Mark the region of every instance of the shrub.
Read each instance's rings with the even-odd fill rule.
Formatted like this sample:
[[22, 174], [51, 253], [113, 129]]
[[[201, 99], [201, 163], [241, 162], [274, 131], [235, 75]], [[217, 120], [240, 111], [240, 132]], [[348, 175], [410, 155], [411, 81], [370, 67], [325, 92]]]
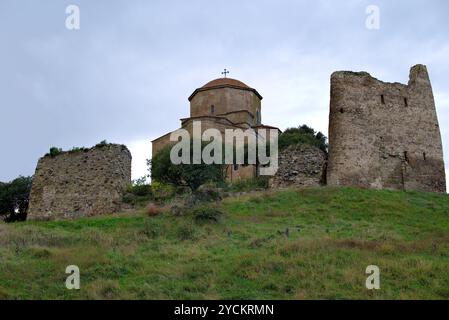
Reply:
[[151, 185], [151, 189], [153, 197], [155, 200], [160, 201], [168, 200], [172, 198], [173, 198], [176, 193], [177, 187], [171, 184], [163, 183], [162, 183], [155, 181], [153, 181]]
[[152, 193], [152, 189], [151, 186], [146, 184], [142, 185], [134, 185], [134, 184], [127, 187], [126, 192], [134, 195], [138, 197], [151, 197]]
[[6, 222], [22, 221], [26, 220], [26, 218], [29, 202], [29, 197], [31, 189], [32, 183], [32, 177], [20, 177], [8, 183], [0, 183], [0, 216], [3, 216]]
[[192, 240], [196, 238], [196, 230], [194, 226], [190, 223], [187, 222], [182, 224], [176, 229], [176, 236], [178, 239], [183, 241], [188, 240]]
[[49, 151], [49, 154], [48, 155], [52, 157], [55, 157], [63, 153], [62, 149], [60, 148], [55, 147], [51, 147]]
[[83, 147], [73, 147], [69, 152], [69, 153], [73, 153], [84, 152], [88, 151], [90, 149]]
[[108, 145], [109, 145], [107, 141], [108, 140], [104, 140], [99, 143], [94, 146], [98, 148], [104, 147]]
[[136, 180], [130, 185], [126, 188], [125, 193], [122, 200], [125, 203], [136, 205], [143, 202], [146, 202], [153, 198], [152, 195], [152, 189], [150, 185], [146, 183], [146, 179], [142, 178]]
[[194, 219], [197, 224], [214, 223], [219, 223], [221, 222], [223, 217], [223, 213], [221, 211], [214, 207], [201, 207], [193, 210], [192, 213]]
[[235, 192], [246, 192], [261, 189], [266, 189], [270, 186], [268, 185], [269, 181], [269, 177], [265, 176], [261, 176], [252, 179], [244, 180], [239, 180], [233, 183], [228, 186], [228, 191]]
[[316, 133], [314, 129], [305, 125], [303, 125], [296, 128], [289, 128], [284, 131], [279, 137], [278, 144], [280, 150], [284, 149], [291, 145], [302, 143], [308, 144], [320, 148], [322, 151], [327, 152], [327, 147], [328, 147], [326, 142], [327, 138], [320, 132]]
[[154, 239], [160, 236], [163, 232], [161, 224], [156, 220], [158, 219], [151, 219], [147, 218], [147, 220], [146, 218], [142, 227], [142, 233], [149, 238]]
[[[150, 168], [152, 181], [157, 181], [163, 183], [179, 186], [188, 186], [193, 191], [197, 189], [200, 186], [208, 182], [214, 182], [216, 183], [223, 182], [225, 177], [225, 166], [222, 164], [207, 164], [203, 163], [197, 164], [173, 164], [170, 158], [170, 155], [172, 146], [167, 146], [160, 151], [150, 160], [148, 160], [148, 165]], [[190, 152], [190, 163], [193, 163], [193, 149]], [[202, 145], [204, 148], [205, 144]]]
[[148, 216], [151, 217], [160, 215], [163, 212], [162, 208], [151, 202], [146, 206], [146, 207], [145, 211]]
[[215, 184], [208, 183], [210, 184], [205, 184], [199, 187], [193, 194], [195, 200], [200, 201], [218, 201], [222, 199], [222, 190], [214, 185]]

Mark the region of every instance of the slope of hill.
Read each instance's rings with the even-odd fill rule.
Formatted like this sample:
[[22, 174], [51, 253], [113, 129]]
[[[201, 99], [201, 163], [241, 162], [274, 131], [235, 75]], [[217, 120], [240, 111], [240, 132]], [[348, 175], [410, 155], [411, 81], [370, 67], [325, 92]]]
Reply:
[[[317, 188], [319, 189], [269, 191], [227, 199], [218, 206], [225, 216], [217, 223], [206, 222], [198, 224], [192, 215], [176, 216], [167, 214], [148, 218], [142, 211], [73, 221], [33, 222], [0, 225], [0, 299], [95, 299], [99, 298], [148, 299], [306, 299], [314, 298], [333, 299], [449, 299], [449, 195], [352, 189]], [[67, 265], [78, 265], [81, 275], [81, 290], [69, 290], [65, 288], [65, 270]], [[367, 291], [365, 269], [369, 265], [377, 265], [380, 269], [381, 289]]]

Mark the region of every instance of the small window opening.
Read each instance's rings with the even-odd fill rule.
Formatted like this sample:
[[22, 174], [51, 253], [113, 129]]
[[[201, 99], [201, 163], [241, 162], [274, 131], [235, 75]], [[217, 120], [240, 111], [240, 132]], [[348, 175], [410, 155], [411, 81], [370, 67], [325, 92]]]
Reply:
[[381, 95], [381, 103], [384, 104], [385, 104], [385, 99], [384, 95]]
[[340, 113], [344, 113], [344, 109], [342, 108], [340, 108]]
[[408, 106], [408, 102], [407, 98], [404, 98], [404, 103], [406, 107]]
[[408, 155], [407, 151], [404, 151], [404, 159], [407, 163], [409, 161], [408, 156]]
[[215, 112], [215, 106], [213, 105], [211, 105], [210, 110], [211, 110], [211, 114], [214, 114]]
[[423, 152], [423, 158], [425, 162], [426, 160], [426, 154], [427, 153]]

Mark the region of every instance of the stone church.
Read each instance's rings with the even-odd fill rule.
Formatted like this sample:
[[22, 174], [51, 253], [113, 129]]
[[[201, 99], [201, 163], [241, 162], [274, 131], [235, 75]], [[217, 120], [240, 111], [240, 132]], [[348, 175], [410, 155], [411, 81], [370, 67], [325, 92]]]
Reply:
[[[255, 130], [263, 128], [268, 129], [275, 129], [280, 130], [278, 128], [262, 124], [261, 103], [262, 97], [257, 90], [238, 80], [226, 77], [226, 69], [224, 73], [225, 78], [218, 78], [207, 83], [193, 92], [188, 99], [190, 103], [190, 117], [180, 119], [181, 123], [181, 128], [185, 129], [192, 135], [194, 121], [201, 121], [201, 131], [203, 132], [211, 127], [219, 130], [224, 135], [225, 129], [240, 129], [245, 130], [251, 128]], [[251, 165], [235, 165], [233, 166], [228, 166], [226, 176], [229, 181], [252, 178], [258, 176], [258, 170], [257, 166]], [[152, 157], [163, 148], [168, 145], [172, 144], [170, 137], [170, 132], [152, 141]]]

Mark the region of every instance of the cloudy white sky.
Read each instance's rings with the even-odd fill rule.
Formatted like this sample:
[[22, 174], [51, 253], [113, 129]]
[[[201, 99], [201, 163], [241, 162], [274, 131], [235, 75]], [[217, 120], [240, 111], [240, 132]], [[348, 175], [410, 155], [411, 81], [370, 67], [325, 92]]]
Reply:
[[[449, 3], [445, 0], [399, 1], [330, 0], [326, 1], [207, 0], [202, 1], [48, 0], [0, 0], [0, 80], [1, 136], [0, 181], [8, 181], [19, 175], [32, 175], [38, 159], [53, 145], [67, 150], [75, 146], [91, 146], [102, 140], [127, 144], [133, 155], [133, 178], [145, 175], [145, 161], [151, 154], [151, 140], [179, 126], [179, 119], [189, 115], [187, 99], [194, 89], [219, 76], [224, 67], [231, 71], [230, 77], [236, 78], [257, 89], [263, 95], [262, 118], [264, 123], [284, 128], [305, 123], [327, 134], [329, 99], [329, 79], [332, 72], [338, 70], [368, 71], [380, 80], [407, 83], [410, 66], [418, 63], [427, 64], [433, 86], [446, 156], [446, 167], [449, 168]], [[79, 5], [81, 16], [80, 30], [70, 31], [65, 27], [66, 7], [72, 4]], [[380, 30], [370, 30], [365, 27], [367, 5], [377, 5], [380, 9]]]

